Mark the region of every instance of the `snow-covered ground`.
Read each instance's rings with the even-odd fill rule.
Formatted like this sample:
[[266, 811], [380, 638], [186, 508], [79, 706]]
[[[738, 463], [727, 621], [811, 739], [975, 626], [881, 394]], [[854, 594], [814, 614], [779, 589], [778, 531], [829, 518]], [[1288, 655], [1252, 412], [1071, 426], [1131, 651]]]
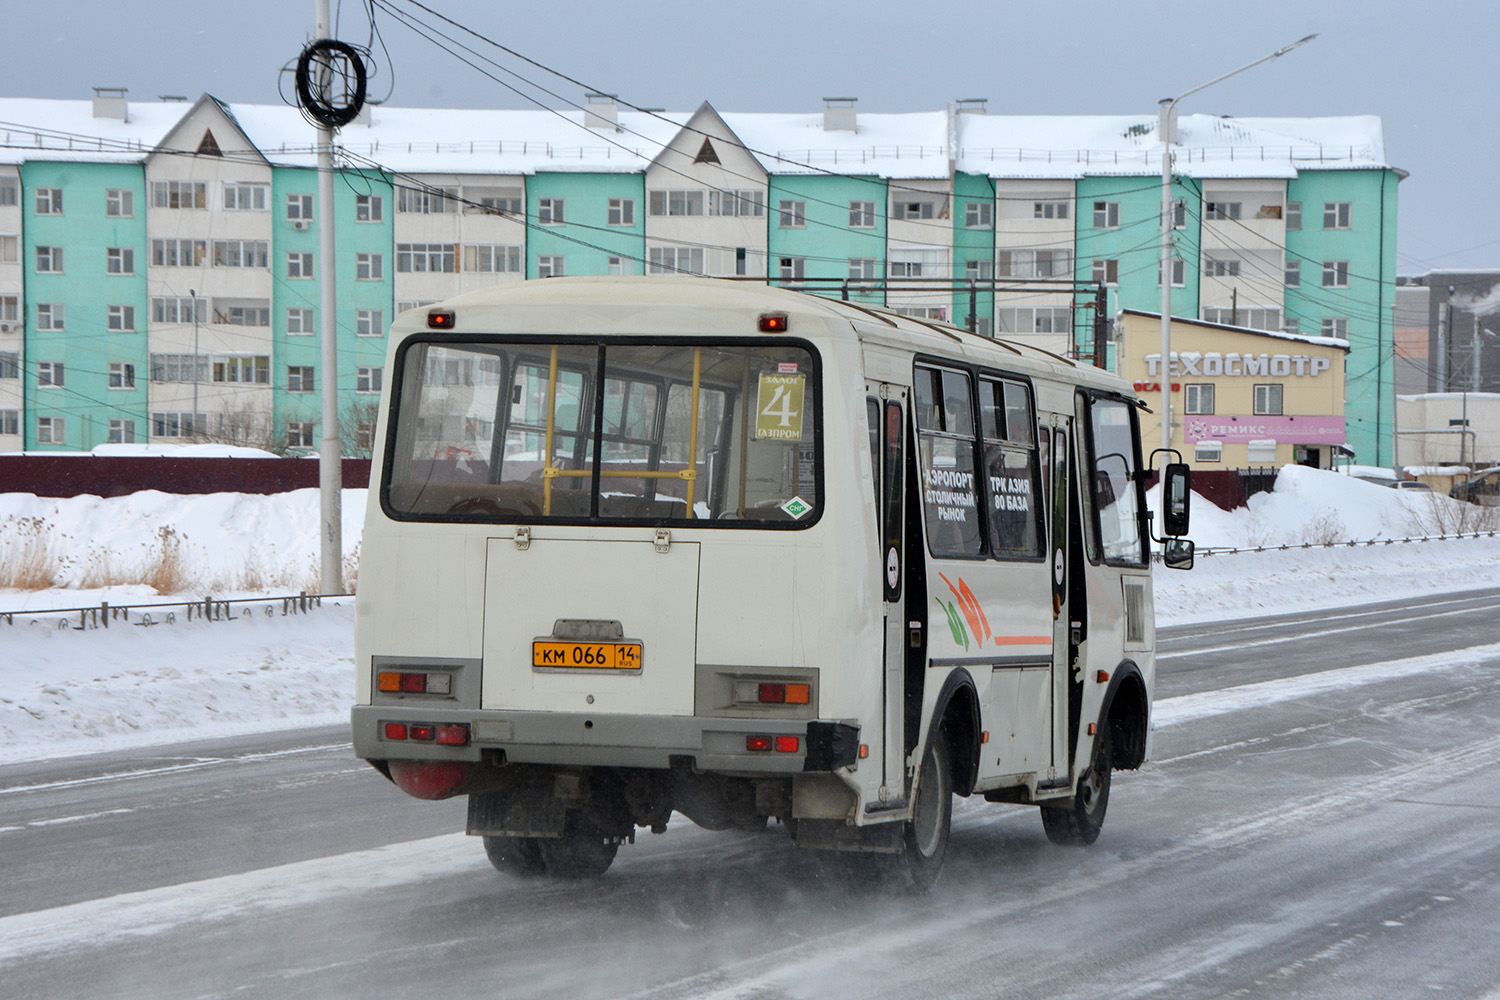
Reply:
[[[183, 606], [154, 612], [152, 626], [117, 621], [105, 628], [76, 628], [80, 616], [55, 610], [81, 607], [253, 596], [316, 589], [318, 507], [316, 490], [276, 495], [174, 496], [152, 492], [114, 499], [83, 497], [61, 500], [0, 493], [0, 568], [21, 557], [28, 540], [43, 536], [53, 586], [37, 590], [0, 589], [0, 632], [0, 762], [164, 743], [199, 737], [343, 723], [353, 698], [353, 599], [330, 600], [308, 614], [283, 615], [280, 605], [235, 605], [233, 621], [188, 621]], [[1404, 542], [1460, 523], [1471, 532], [1478, 509], [1418, 492], [1398, 491], [1327, 472], [1288, 466], [1273, 493], [1254, 497], [1249, 508], [1225, 513], [1195, 496], [1192, 535], [1201, 552], [1192, 572], [1156, 571], [1157, 622], [1164, 625], [1356, 604], [1500, 584], [1500, 539], [1490, 537]], [[163, 595], [140, 583], [99, 585], [102, 567], [121, 578], [162, 560], [163, 528], [178, 540], [180, 591]], [[344, 497], [346, 567], [355, 565], [366, 494], [350, 490]], [[1323, 543], [1353, 539], [1378, 545], [1323, 547]], [[1204, 549], [1266, 549], [1205, 554]]]

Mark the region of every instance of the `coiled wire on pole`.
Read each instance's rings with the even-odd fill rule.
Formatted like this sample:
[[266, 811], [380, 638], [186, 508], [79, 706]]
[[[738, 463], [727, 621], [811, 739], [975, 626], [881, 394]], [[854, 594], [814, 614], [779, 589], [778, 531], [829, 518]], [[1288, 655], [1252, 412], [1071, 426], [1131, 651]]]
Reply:
[[363, 53], [353, 45], [334, 39], [322, 39], [307, 45], [298, 59], [295, 76], [297, 98], [302, 111], [314, 124], [329, 128], [339, 128], [355, 120], [365, 103], [368, 74]]

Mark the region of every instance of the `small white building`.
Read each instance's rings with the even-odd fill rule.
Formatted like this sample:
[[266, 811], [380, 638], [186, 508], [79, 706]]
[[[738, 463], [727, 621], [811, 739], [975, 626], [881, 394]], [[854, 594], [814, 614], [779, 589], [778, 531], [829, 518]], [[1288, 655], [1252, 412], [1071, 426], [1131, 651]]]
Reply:
[[1396, 408], [1397, 422], [1396, 467], [1465, 465], [1476, 469], [1500, 465], [1500, 393], [1445, 392], [1397, 396]]

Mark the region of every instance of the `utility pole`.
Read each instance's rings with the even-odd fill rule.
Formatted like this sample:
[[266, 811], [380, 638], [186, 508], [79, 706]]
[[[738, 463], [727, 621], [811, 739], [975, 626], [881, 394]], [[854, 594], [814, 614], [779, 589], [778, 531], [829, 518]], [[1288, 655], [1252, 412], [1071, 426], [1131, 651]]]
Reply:
[[[319, 260], [316, 266], [320, 285], [322, 391], [322, 435], [319, 448], [320, 530], [320, 591], [325, 594], [343, 593], [342, 566], [341, 494], [342, 485], [341, 448], [338, 423], [336, 317], [336, 293], [334, 185], [332, 149], [334, 128], [320, 123], [317, 128]], [[315, 0], [315, 33], [318, 39], [332, 39], [330, 0]], [[325, 95], [332, 90], [332, 65], [326, 62], [319, 65], [321, 90]]]

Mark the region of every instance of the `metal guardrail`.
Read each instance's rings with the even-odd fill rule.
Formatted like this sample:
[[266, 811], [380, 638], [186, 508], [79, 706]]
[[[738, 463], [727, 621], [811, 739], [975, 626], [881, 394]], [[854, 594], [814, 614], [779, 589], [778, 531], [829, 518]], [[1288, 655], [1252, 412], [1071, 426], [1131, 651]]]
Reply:
[[[1352, 540], [1316, 543], [1312, 542], [1272, 544], [1249, 547], [1197, 547], [1194, 555], [1205, 556], [1317, 549], [1370, 547], [1423, 542], [1467, 539], [1492, 538], [1500, 536], [1500, 529], [1448, 534], [1361, 540]], [[1161, 551], [1153, 551], [1150, 556], [1153, 562], [1161, 561]]]
[[325, 597], [330, 599], [352, 597], [354, 594], [309, 594], [304, 591], [296, 595], [277, 595], [259, 598], [217, 599], [210, 596], [186, 602], [116, 605], [107, 602], [85, 607], [0, 611], [0, 623], [14, 626], [16, 618], [31, 621], [57, 615], [59, 630], [84, 630], [110, 627], [112, 622], [144, 627], [176, 623], [180, 611], [184, 620], [218, 622], [239, 620], [254, 616], [254, 606], [262, 607], [265, 618], [277, 617], [277, 605], [281, 616], [305, 614], [320, 608]]

